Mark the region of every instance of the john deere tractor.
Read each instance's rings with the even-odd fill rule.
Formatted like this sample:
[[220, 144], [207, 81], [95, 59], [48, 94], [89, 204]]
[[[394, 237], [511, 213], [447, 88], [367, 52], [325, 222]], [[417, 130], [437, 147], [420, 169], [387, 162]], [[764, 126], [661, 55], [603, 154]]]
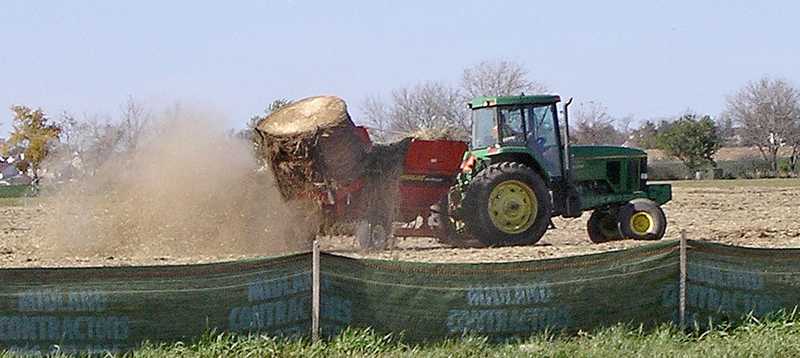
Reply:
[[456, 184], [451, 188], [447, 201], [449, 229], [492, 246], [533, 244], [538, 241], [552, 225], [551, 217], [580, 217], [584, 211], [592, 211], [587, 227], [590, 240], [597, 243], [623, 239], [656, 240], [663, 238], [667, 224], [665, 215], [660, 206], [671, 200], [671, 187], [666, 184], [647, 184], [647, 156], [644, 151], [627, 147], [570, 144], [568, 110], [571, 99], [563, 105], [563, 121], [559, 121], [558, 103], [562, 100], [556, 95], [480, 97], [469, 103], [472, 113], [472, 133], [471, 146], [464, 156]]

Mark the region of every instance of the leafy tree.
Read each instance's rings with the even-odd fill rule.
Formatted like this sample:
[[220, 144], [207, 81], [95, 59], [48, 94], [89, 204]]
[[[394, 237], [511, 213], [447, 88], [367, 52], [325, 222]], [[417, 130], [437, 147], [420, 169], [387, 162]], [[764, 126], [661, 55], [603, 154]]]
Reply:
[[657, 147], [656, 139], [658, 134], [658, 129], [657, 125], [653, 121], [647, 120], [638, 128], [632, 131], [630, 137], [632, 143], [637, 147], [645, 149], [653, 149]]
[[651, 120], [645, 121], [639, 128], [632, 130], [629, 136], [630, 142], [635, 146], [644, 149], [658, 149], [658, 142], [657, 140], [660, 135], [669, 131], [673, 124], [671, 121], [663, 119], [659, 121]]
[[38, 172], [41, 164], [50, 151], [51, 143], [58, 140], [61, 131], [60, 127], [49, 119], [41, 109], [33, 110], [29, 107], [17, 105], [10, 108], [14, 112], [13, 129], [7, 141], [5, 150], [7, 151], [15, 147], [23, 149], [24, 161], [20, 161], [17, 165], [18, 169], [24, 172], [30, 168], [33, 173], [34, 178], [38, 178]]
[[657, 147], [665, 151], [667, 155], [677, 158], [690, 170], [695, 171], [707, 165], [716, 165], [713, 157], [721, 146], [722, 140], [715, 123], [708, 115], [700, 116], [690, 113], [683, 116], [671, 124], [667, 130], [657, 136]]

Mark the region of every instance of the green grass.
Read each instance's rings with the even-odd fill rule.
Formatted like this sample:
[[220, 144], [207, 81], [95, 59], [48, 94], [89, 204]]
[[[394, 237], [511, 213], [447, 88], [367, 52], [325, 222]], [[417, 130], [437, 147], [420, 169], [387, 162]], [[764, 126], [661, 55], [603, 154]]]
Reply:
[[146, 344], [140, 348], [123, 356], [130, 357], [372, 357], [400, 357], [413, 356], [436, 357], [516, 357], [520, 356], [551, 357], [662, 357], [684, 356], [691, 357], [725, 356], [730, 357], [763, 356], [800, 356], [800, 320], [793, 314], [763, 321], [751, 318], [746, 322], [732, 326], [716, 327], [708, 330], [684, 332], [671, 325], [664, 325], [650, 330], [624, 325], [620, 325], [588, 333], [580, 332], [576, 335], [552, 334], [542, 334], [526, 339], [510, 342], [494, 344], [484, 338], [468, 337], [419, 345], [409, 344], [391, 335], [380, 335], [367, 330], [348, 330], [332, 340], [312, 344], [305, 340], [288, 340], [266, 337], [241, 337], [225, 334], [215, 335], [209, 334], [194, 343], [185, 344], [181, 343], [156, 345]]
[[13, 198], [31, 196], [33, 187], [29, 185], [9, 185], [11, 186], [4, 185], [0, 185], [0, 198]]
[[674, 181], [670, 182], [674, 187], [689, 188], [727, 188], [750, 187], [764, 187], [775, 188], [800, 187], [800, 178], [777, 178], [773, 179], [744, 179], [722, 180], [690, 180]]

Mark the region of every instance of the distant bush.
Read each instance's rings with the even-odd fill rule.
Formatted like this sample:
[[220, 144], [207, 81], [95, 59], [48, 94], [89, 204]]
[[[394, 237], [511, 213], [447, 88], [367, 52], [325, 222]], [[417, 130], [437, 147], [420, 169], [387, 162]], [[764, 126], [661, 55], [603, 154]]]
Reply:
[[[747, 158], [737, 160], [717, 161], [716, 171], [711, 167], [701, 171], [702, 178], [707, 179], [752, 179], [774, 177], [776, 176], [771, 170], [770, 163], [762, 158]], [[651, 180], [674, 180], [695, 179], [695, 174], [679, 161], [653, 161], [648, 164], [648, 178]], [[789, 174], [789, 158], [782, 158], [778, 161], [780, 170], [777, 176], [788, 176]]]
[[692, 178], [692, 174], [690, 171], [682, 162], [676, 161], [657, 161], [648, 163], [648, 180], [680, 180]]

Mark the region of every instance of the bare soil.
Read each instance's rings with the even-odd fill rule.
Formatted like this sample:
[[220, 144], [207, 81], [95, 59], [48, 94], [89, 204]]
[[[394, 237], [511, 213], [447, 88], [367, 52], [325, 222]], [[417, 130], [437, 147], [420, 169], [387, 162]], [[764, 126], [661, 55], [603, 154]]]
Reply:
[[[774, 179], [766, 180], [706, 181], [673, 183], [673, 200], [663, 207], [668, 219], [668, 228], [664, 239], [678, 239], [683, 229], [689, 239], [711, 241], [740, 246], [761, 247], [800, 247], [800, 180]], [[435, 262], [497, 262], [559, 257], [623, 249], [649, 243], [645, 241], [620, 241], [601, 244], [590, 243], [585, 227], [589, 216], [586, 212], [580, 219], [553, 219], [557, 229], [548, 231], [538, 244], [530, 246], [491, 248], [454, 248], [441, 245], [433, 239], [423, 238], [396, 238], [394, 249], [379, 252], [363, 253], [353, 249], [353, 239], [346, 237], [322, 238], [322, 250], [358, 257]]]
[[[673, 187], [673, 200], [664, 207], [669, 222], [666, 239], [677, 239], [683, 229], [690, 239], [705, 240], [750, 247], [800, 247], [800, 180], [755, 180], [680, 182]], [[322, 250], [357, 257], [436, 262], [488, 262], [511, 261], [558, 257], [622, 249], [648, 243], [640, 241], [621, 241], [595, 245], [589, 241], [585, 227], [589, 214], [577, 219], [555, 219], [556, 230], [550, 230], [538, 244], [530, 246], [495, 248], [455, 248], [444, 246], [430, 238], [396, 238], [394, 248], [377, 252], [360, 252], [354, 239], [346, 236], [321, 237]], [[45, 255], [40, 250], [42, 238], [37, 236], [35, 228], [45, 222], [48, 210], [43, 201], [35, 199], [25, 202], [0, 202], [0, 267], [104, 266], [181, 264], [222, 261], [275, 254], [255, 251], [244, 255], [172, 256], [132, 255], [121, 257], [98, 255], [93, 256]]]

